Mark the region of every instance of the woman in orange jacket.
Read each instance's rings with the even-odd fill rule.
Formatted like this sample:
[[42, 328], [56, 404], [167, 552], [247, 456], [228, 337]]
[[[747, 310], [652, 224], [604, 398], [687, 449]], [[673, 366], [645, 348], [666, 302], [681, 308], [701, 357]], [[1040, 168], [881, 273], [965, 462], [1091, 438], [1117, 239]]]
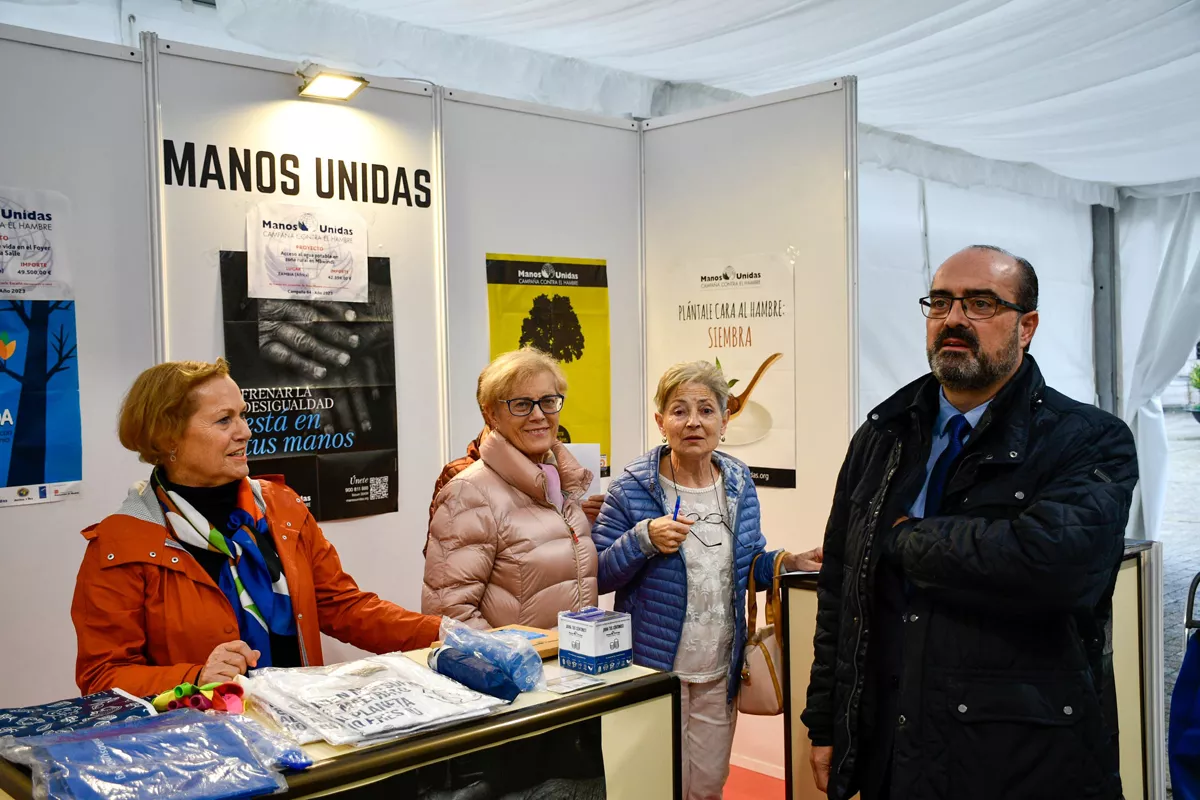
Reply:
[[241, 393], [222, 358], [215, 362], [168, 362], [148, 369], [137, 378], [122, 407], [119, 429], [122, 444], [155, 466], [148, 481], [134, 485], [120, 510], [82, 533], [89, 542], [78, 576], [71, 614], [78, 637], [76, 680], [83, 694], [116, 687], [141, 696], [159, 693], [186, 681], [200, 685], [230, 679], [253, 667], [322, 665], [321, 632], [373, 653], [422, 648], [437, 638], [441, 618], [414, 613], [359, 589], [299, 497], [279, 480], [249, 480], [245, 448], [251, 437]]

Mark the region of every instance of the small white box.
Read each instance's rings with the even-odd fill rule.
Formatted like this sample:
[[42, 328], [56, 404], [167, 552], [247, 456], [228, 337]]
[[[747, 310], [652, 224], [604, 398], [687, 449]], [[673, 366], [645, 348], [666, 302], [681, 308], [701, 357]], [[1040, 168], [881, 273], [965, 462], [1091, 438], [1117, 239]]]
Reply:
[[560, 612], [558, 616], [559, 652], [559, 663], [564, 668], [591, 674], [601, 674], [629, 666], [632, 662], [632, 644], [631, 617], [627, 613], [608, 611], [593, 607], [588, 607], [576, 612]]

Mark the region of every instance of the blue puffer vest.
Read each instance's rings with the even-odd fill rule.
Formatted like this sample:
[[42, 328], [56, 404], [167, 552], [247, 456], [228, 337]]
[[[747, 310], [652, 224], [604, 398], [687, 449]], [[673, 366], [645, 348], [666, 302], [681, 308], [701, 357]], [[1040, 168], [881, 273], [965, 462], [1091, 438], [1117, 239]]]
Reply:
[[[616, 591], [615, 609], [632, 615], [634, 663], [665, 671], [672, 671], [681, 634], [687, 603], [687, 572], [683, 554], [645, 556], [639, 544], [635, 528], [638, 523], [668, 514], [665, 492], [658, 481], [661, 458], [670, 448], [660, 445], [637, 459], [610, 485], [604, 504], [592, 529], [592, 537], [599, 553], [598, 581], [600, 594]], [[733, 603], [735, 627], [730, 664], [728, 699], [732, 703], [739, 687], [744, 646], [747, 638], [746, 599], [749, 571], [755, 555], [765, 551], [766, 542], [761, 530], [760, 504], [747, 466], [739, 460], [716, 451], [712, 460], [722, 473], [733, 529], [735, 574]], [[755, 580], [760, 587], [771, 585], [775, 552], [757, 560]]]

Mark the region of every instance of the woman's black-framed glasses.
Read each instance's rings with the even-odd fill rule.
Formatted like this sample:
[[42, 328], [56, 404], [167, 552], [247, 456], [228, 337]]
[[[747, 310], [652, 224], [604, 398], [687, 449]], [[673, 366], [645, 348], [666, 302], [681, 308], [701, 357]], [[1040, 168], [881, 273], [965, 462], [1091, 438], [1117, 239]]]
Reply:
[[1002, 307], [1012, 309], [1020, 313], [1025, 313], [1029, 311], [1021, 306], [1002, 299], [992, 294], [980, 293], [958, 297], [947, 294], [937, 294], [918, 299], [925, 317], [936, 319], [941, 319], [949, 316], [956, 301], [960, 302], [967, 319], [983, 320], [993, 318]]
[[521, 417], [529, 416], [532, 412], [535, 405], [540, 407], [544, 414], [550, 414], [560, 412], [565, 402], [565, 396], [558, 394], [544, 396], [540, 399], [524, 398], [515, 398], [499, 401], [506, 404], [510, 413], [514, 416]]
[[[694, 522], [704, 522], [710, 524], [715, 524], [720, 523], [733, 534], [724, 514], [714, 512], [701, 516], [693, 512], [688, 512], [679, 514], [681, 518], [690, 520]], [[714, 544], [710, 544], [701, 537], [693, 530], [689, 530], [689, 534], [693, 535], [703, 546], [710, 548], [720, 547], [722, 543], [718, 542]]]

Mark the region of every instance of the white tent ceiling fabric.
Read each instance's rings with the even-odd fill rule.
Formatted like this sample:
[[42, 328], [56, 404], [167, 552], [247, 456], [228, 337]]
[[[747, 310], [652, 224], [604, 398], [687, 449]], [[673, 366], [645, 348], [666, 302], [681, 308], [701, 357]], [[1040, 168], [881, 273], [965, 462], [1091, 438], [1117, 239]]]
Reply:
[[1200, 178], [1167, 183], [1143, 186], [1122, 187], [1119, 192], [1119, 196], [1140, 199], [1153, 199], [1194, 194], [1200, 194]]
[[[415, 67], [435, 54], [458, 74], [478, 69], [474, 82], [487, 79], [489, 69], [524, 81], [528, 91], [553, 91], [546, 83], [570, 81], [574, 106], [605, 113], [647, 114], [658, 81], [695, 83], [752, 96], [850, 74], [860, 77], [859, 119], [869, 125], [993, 159], [1033, 163], [1065, 176], [1117, 185], [1154, 184], [1200, 177], [1200, 105], [1193, 96], [1200, 79], [1200, 0], [837, 0], [529, 0], [501, 3], [490, 0], [223, 0], [217, 6], [230, 33], [260, 46], [286, 50], [303, 49], [368, 65], [397, 61]], [[537, 56], [547, 53], [574, 60], [550, 64]]]
[[937, 181], [964, 189], [979, 188], [998, 189], [1043, 199], [1062, 200], [1085, 205], [1100, 205], [1118, 208], [1118, 190], [1111, 185], [1089, 181], [1067, 178], [1035, 165], [986, 159], [960, 150], [939, 146], [900, 134], [896, 134], [860, 124], [858, 139], [859, 164], [901, 171], [918, 177]]

